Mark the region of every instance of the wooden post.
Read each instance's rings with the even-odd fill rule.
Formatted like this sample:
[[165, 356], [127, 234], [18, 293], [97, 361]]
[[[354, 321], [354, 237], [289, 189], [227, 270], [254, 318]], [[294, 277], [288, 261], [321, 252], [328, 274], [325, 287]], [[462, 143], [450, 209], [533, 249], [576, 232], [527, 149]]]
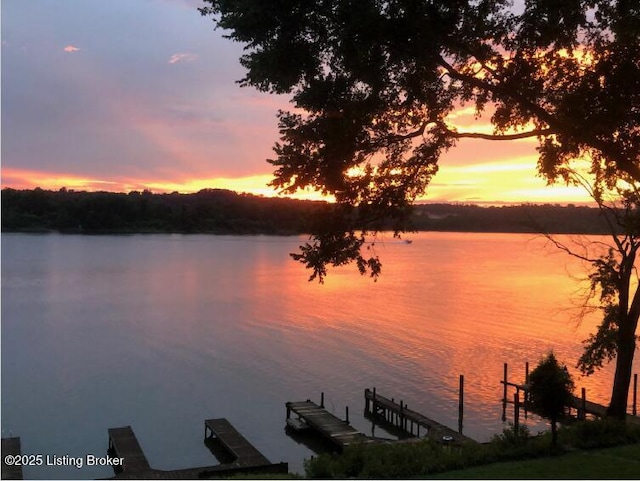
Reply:
[[400, 411], [398, 423], [400, 428], [402, 428], [404, 423], [403, 408], [403, 402], [404, 401], [400, 400]]
[[288, 403], [286, 407], [287, 409], [287, 414], [286, 418], [289, 419], [290, 417], [290, 411], [291, 411], [289, 406]]
[[583, 387], [581, 390], [581, 407], [580, 411], [578, 415], [579, 419], [584, 420], [586, 419], [586, 389]]
[[376, 387], [374, 387], [373, 390], [373, 395], [372, 408], [374, 413], [377, 412], [377, 408], [376, 393]]
[[349, 408], [350, 407], [346, 406], [346, 423], [349, 424]]
[[503, 411], [502, 422], [506, 421], [506, 416], [507, 394], [507, 375], [508, 367], [506, 362], [504, 363], [503, 388]]
[[[407, 430], [408, 424], [408, 420], [405, 416], [403, 423], [403, 428], [406, 432]], [[404, 407], [406, 410], [407, 406], [406, 403]]]
[[462, 433], [463, 423], [464, 398], [464, 375], [460, 374], [459, 379], [459, 412], [458, 427], [459, 433]]
[[525, 363], [525, 384], [527, 387], [526, 391], [525, 389], [524, 400], [525, 402], [528, 401], [529, 395], [528, 387], [529, 381], [529, 363], [527, 360]]
[[519, 395], [518, 393], [514, 393], [514, 433], [517, 438], [519, 431], [519, 410], [520, 406], [519, 399]]
[[638, 374], [636, 373], [634, 374], [633, 393], [633, 398], [632, 413], [634, 416], [637, 415], [637, 394]]
[[503, 390], [503, 402], [506, 403], [507, 401], [507, 392], [508, 372], [508, 366], [506, 362], [504, 364], [504, 372], [503, 379], [504, 383]]
[[370, 402], [368, 396], [367, 397], [368, 388], [366, 388], [365, 391], [365, 413], [369, 413], [370, 411]]
[[[393, 409], [389, 409], [389, 421], [395, 424], [396, 422], [396, 416], [397, 416], [394, 410]], [[391, 402], [394, 403], [394, 398], [391, 398]]]
[[324, 392], [321, 392], [321, 396], [320, 407], [323, 408], [324, 408]]

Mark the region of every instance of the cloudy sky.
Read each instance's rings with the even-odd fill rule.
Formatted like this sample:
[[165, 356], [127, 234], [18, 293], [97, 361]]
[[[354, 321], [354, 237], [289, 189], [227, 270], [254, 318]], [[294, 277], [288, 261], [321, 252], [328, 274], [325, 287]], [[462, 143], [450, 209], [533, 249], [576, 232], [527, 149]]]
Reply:
[[[264, 94], [236, 85], [245, 72], [238, 62], [243, 46], [222, 38], [223, 32], [215, 30], [211, 19], [198, 14], [199, 0], [1, 0], [2, 74], [2, 186], [17, 188], [66, 188], [117, 191], [141, 190], [193, 192], [209, 186], [269, 195], [270, 166], [264, 160], [272, 156], [272, 146], [278, 137], [276, 111], [287, 106], [287, 97]], [[530, 140], [501, 143], [467, 139], [440, 161], [441, 168], [426, 197], [432, 201], [493, 202], [579, 202], [587, 199], [582, 191], [562, 187], [549, 188], [535, 173], [535, 143]], [[461, 126], [473, 119], [469, 112], [459, 111], [456, 123]]]

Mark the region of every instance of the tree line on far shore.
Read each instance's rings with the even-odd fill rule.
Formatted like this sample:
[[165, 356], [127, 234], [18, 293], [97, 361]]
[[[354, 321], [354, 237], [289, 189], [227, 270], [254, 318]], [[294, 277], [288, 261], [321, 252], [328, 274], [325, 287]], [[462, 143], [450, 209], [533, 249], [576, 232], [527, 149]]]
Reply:
[[[54, 231], [66, 233], [159, 233], [166, 232], [189, 233], [291, 235], [309, 233], [312, 225], [329, 212], [331, 205], [325, 202], [263, 197], [220, 189], [205, 189], [193, 194], [155, 194], [149, 191], [124, 193], [73, 191], [63, 188], [57, 191], [39, 189], [21, 190], [6, 188], [2, 190], [2, 231], [37, 232]], [[418, 231], [557, 233], [607, 234], [607, 227], [601, 217], [599, 209], [585, 206], [535, 205], [510, 205], [485, 207], [463, 204], [421, 204], [415, 206], [411, 219], [413, 228]]]

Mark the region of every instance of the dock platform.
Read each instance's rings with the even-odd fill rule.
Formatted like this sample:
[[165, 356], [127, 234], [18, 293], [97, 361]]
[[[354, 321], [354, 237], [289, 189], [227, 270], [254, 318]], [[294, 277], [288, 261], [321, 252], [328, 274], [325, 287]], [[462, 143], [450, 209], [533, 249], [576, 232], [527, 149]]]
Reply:
[[13, 437], [9, 438], [2, 438], [1, 449], [2, 460], [1, 479], [21, 480], [23, 477], [22, 467], [20, 463], [16, 464], [8, 465], [5, 462], [5, 457], [9, 455], [17, 456], [21, 454], [21, 443], [19, 437]]
[[476, 441], [422, 414], [407, 408], [403, 402], [398, 403], [393, 400], [376, 393], [375, 389], [371, 390], [367, 388], [365, 391], [365, 413], [380, 417], [409, 433], [418, 437], [429, 437], [439, 442], [443, 442], [455, 444], [470, 443], [476, 443]]
[[[586, 414], [600, 418], [607, 417], [607, 406], [588, 400], [584, 397], [580, 397], [572, 395], [571, 403], [566, 406], [569, 410], [576, 409], [578, 419], [584, 419]], [[506, 395], [506, 387], [512, 387], [516, 389], [515, 396], [519, 403], [523, 405], [525, 409], [532, 410], [532, 406], [528, 400], [529, 385], [526, 383], [517, 383], [501, 380], [500, 383], [504, 385], [505, 391], [503, 398], [503, 406], [506, 406], [507, 403], [512, 404], [516, 401], [509, 399]], [[626, 422], [636, 425], [640, 425], [640, 417], [632, 414], [627, 414]], [[520, 391], [524, 392], [524, 400], [520, 400]], [[503, 414], [503, 419], [507, 417]]]
[[109, 454], [115, 458], [123, 458], [124, 460], [121, 468], [122, 472], [127, 473], [146, 471], [150, 470], [151, 468], [141, 447], [130, 425], [124, 427], [108, 429], [109, 443]]
[[205, 420], [205, 442], [215, 439], [227, 453], [230, 461], [215, 465], [174, 470], [159, 470], [151, 467], [131, 427], [112, 428], [108, 430], [109, 436], [109, 455], [124, 458], [123, 464], [110, 479], [120, 480], [125, 479], [203, 479], [225, 477], [248, 473], [288, 473], [288, 462], [272, 463], [250, 443], [224, 418]]
[[224, 418], [205, 420], [205, 439], [217, 439], [223, 447], [230, 455], [233, 461], [225, 464], [237, 467], [263, 466], [271, 464], [267, 458], [261, 453], [250, 443]]
[[293, 412], [296, 415], [301, 419], [311, 428], [333, 443], [338, 449], [342, 450], [347, 446], [355, 443], [372, 442], [371, 438], [368, 437], [354, 428], [346, 421], [344, 421], [330, 413], [323, 407], [309, 400], [298, 402], [286, 402], [287, 416], [288, 420]]

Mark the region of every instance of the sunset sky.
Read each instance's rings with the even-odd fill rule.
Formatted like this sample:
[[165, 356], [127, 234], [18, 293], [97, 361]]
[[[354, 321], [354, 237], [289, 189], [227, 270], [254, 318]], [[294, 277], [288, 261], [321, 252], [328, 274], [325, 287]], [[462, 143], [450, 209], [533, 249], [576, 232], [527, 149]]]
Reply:
[[[199, 15], [200, 0], [3, 0], [1, 4], [2, 38], [2, 187], [92, 190], [123, 191], [137, 190], [194, 192], [204, 188], [221, 188], [274, 196], [267, 184], [271, 178], [271, 167], [264, 160], [273, 156], [272, 147], [278, 137], [276, 111], [288, 108], [288, 98], [239, 87], [236, 82], [245, 75], [238, 61], [243, 47], [224, 38], [210, 18]], [[498, 143], [479, 140], [466, 140], [440, 160], [440, 170], [429, 189], [426, 200], [483, 203], [520, 202], [581, 202], [589, 200], [583, 190], [548, 186], [536, 174], [535, 140]], [[464, 110], [457, 113], [455, 123], [463, 128], [474, 120], [472, 113]]]

